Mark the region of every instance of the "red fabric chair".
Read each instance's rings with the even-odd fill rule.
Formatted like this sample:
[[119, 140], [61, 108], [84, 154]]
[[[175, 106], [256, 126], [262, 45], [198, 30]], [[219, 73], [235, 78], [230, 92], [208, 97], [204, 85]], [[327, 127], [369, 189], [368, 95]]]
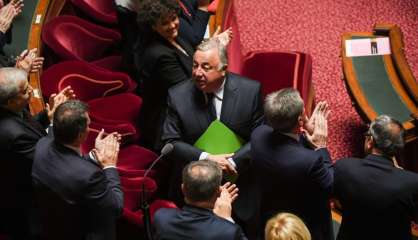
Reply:
[[138, 133], [140, 128], [137, 125], [139, 121], [139, 115], [142, 104], [142, 100], [139, 96], [129, 93], [124, 93], [111, 96], [100, 98], [94, 99], [88, 102], [90, 109], [89, 113], [92, 119], [102, 122], [128, 122], [136, 126]]
[[117, 24], [117, 15], [113, 0], [71, 0], [72, 3], [87, 15], [91, 17], [95, 20], [108, 24], [112, 24], [113, 25]]
[[263, 96], [283, 88], [291, 87], [297, 89], [300, 93], [308, 108], [310, 110], [313, 103], [313, 87], [311, 77], [312, 79], [312, 59], [310, 55], [299, 52], [284, 52], [265, 50], [251, 52], [244, 57], [241, 74], [249, 78], [259, 81], [262, 85], [262, 90]]
[[71, 85], [77, 96], [77, 98], [83, 101], [88, 101], [93, 99], [116, 94], [133, 91], [136, 87], [136, 83], [126, 74], [118, 72], [111, 72], [104, 69], [82, 61], [67, 61], [53, 65], [41, 74], [41, 87], [43, 95], [48, 98], [52, 93], [56, 93], [69, 85]]
[[120, 150], [119, 156], [119, 160], [117, 164], [118, 169], [127, 175], [132, 174], [136, 171], [136, 173], [141, 174], [141, 170], [145, 170], [156, 160], [158, 156], [152, 151], [140, 146], [136, 145], [131, 145], [124, 148]]
[[74, 16], [66, 16], [65, 15], [56, 17], [44, 25], [42, 36], [43, 42], [49, 46], [58, 56], [64, 60], [82, 60], [90, 62], [104, 58], [121, 39], [121, 35], [116, 31], [103, 27], [94, 24]]
[[[89, 133], [86, 141], [82, 144], [81, 149], [83, 153], [87, 153], [93, 149], [95, 144], [95, 140], [99, 132], [104, 128], [105, 133], [109, 133], [116, 132], [120, 133], [122, 136], [122, 145], [132, 142], [137, 141], [139, 137], [139, 135], [136, 131], [135, 127], [128, 123], [117, 123], [119, 124], [111, 123], [113, 124], [105, 123], [91, 122], [89, 126]], [[120, 154], [125, 151], [129, 151], [130, 147], [122, 148], [119, 153]]]
[[208, 10], [209, 13], [214, 14], [216, 13], [220, 0], [213, 0], [209, 5], [207, 10]]

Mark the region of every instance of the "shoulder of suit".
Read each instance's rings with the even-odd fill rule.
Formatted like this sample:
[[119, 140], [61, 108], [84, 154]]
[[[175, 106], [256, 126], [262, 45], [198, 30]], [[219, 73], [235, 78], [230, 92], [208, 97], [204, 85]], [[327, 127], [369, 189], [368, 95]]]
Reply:
[[229, 80], [240, 82], [239, 87], [257, 88], [258, 88], [262, 85], [257, 81], [243, 76], [230, 72], [229, 71], [227, 77], [228, 75]]
[[174, 96], [177, 94], [181, 93], [190, 92], [195, 86], [192, 79], [191, 78], [177, 84], [173, 86], [169, 89], [169, 94], [173, 94]]

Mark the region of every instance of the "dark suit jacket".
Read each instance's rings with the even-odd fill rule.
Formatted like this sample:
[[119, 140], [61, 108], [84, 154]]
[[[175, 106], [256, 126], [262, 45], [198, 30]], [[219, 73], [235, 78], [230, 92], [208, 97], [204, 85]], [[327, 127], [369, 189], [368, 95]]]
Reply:
[[35, 146], [39, 139], [46, 135], [45, 128], [50, 124], [45, 110], [32, 119], [28, 110], [24, 110], [21, 114], [15, 113], [0, 107], [0, 150], [1, 156], [0, 179], [0, 188], [2, 192], [0, 199], [0, 231], [5, 231], [17, 237], [18, 236], [24, 239], [28, 238], [30, 219], [29, 211], [33, 206], [33, 201], [31, 181], [31, 171], [35, 149]]
[[[240, 190], [240, 194], [238, 198], [234, 203], [234, 207], [238, 216], [244, 220], [249, 218], [253, 213], [253, 203], [255, 195], [248, 191], [252, 182], [252, 177], [250, 169], [250, 146], [249, 141], [252, 130], [262, 123], [263, 119], [262, 100], [259, 83], [245, 78], [232, 73], [227, 73], [225, 82], [224, 91], [220, 120], [223, 123], [247, 142], [247, 143], [236, 152], [233, 158], [237, 166], [237, 170], [240, 175], [237, 183]], [[180, 85], [174, 87], [169, 90], [167, 115], [164, 126], [163, 142], [174, 144], [174, 149], [169, 155], [170, 159], [175, 159], [175, 166], [173, 166], [174, 175], [171, 190], [181, 194], [180, 187], [181, 172], [183, 167], [189, 162], [198, 160], [202, 151], [193, 145], [197, 140], [206, 130], [212, 121], [216, 119], [216, 115], [211, 112], [209, 104], [205, 104], [203, 93], [199, 90], [190, 79]]]
[[21, 115], [0, 107], [0, 151], [2, 155], [1, 159], [0, 176], [0, 188], [3, 194], [0, 198], [0, 208], [20, 208], [28, 206], [31, 198], [31, 169], [35, 150], [35, 146], [39, 139], [46, 135], [45, 130], [49, 123], [49, 120], [45, 111], [41, 113], [34, 118], [31, 118], [29, 113], [26, 109]]
[[277, 213], [282, 212], [290, 212], [300, 217], [304, 221], [311, 233], [314, 240], [328, 239], [333, 239], [331, 224], [330, 211], [328, 199], [332, 189], [333, 179], [333, 167], [327, 149], [322, 149], [314, 151], [305, 147], [301, 143], [290, 137], [273, 131], [271, 127], [264, 125], [256, 129], [251, 136], [251, 142], [253, 159], [259, 181], [259, 188], [261, 192], [261, 201], [262, 229], [268, 219]]
[[154, 218], [154, 224], [156, 231], [156, 240], [181, 240], [186, 239], [207, 240], [211, 240], [215, 239], [220, 240], [230, 240], [247, 239], [238, 225], [217, 216], [210, 210], [187, 205], [182, 210], [178, 209], [161, 209], [156, 212]]
[[195, 47], [203, 40], [206, 30], [210, 16], [210, 13], [204, 11], [198, 10], [198, 0], [180, 0], [184, 5], [188, 11], [189, 15], [183, 10], [180, 15], [179, 35], [188, 42], [194, 47]]
[[140, 125], [143, 132], [142, 137], [145, 145], [155, 150], [159, 150], [162, 146], [161, 141], [161, 130], [165, 115], [167, 104], [167, 94], [170, 87], [191, 77], [192, 69], [192, 60], [194, 51], [192, 47], [180, 38], [177, 38], [178, 42], [183, 48], [187, 52], [188, 56], [173, 46], [162, 37], [156, 36], [155, 41], [144, 49], [144, 52], [138, 56], [138, 66], [142, 83], [142, 92], [143, 104], [140, 117]]
[[374, 155], [369, 155], [363, 159], [350, 158], [338, 160], [335, 165], [335, 182], [334, 189], [335, 195], [342, 205], [342, 222], [337, 239], [394, 239], [399, 240], [412, 239], [411, 235], [410, 222], [413, 220], [418, 221], [418, 174], [394, 167], [393, 162], [389, 159], [382, 156]]
[[[54, 206], [61, 205], [56, 203], [57, 199], [61, 199], [69, 205], [80, 210], [81, 216], [79, 219], [68, 219], [67, 215], [58, 214], [50, 215], [50, 217], [56, 217], [53, 222], [58, 226], [65, 228], [79, 226], [77, 228], [82, 230], [83, 239], [99, 240], [104, 239], [115, 239], [115, 223], [116, 219], [121, 213], [123, 206], [123, 194], [121, 190], [119, 175], [116, 168], [108, 168], [103, 170], [90, 159], [83, 158], [75, 151], [54, 141], [53, 137], [50, 136], [42, 138], [37, 144], [32, 172], [32, 176], [36, 184], [35, 189], [42, 189], [47, 188], [61, 198], [48, 199], [51, 202], [41, 202], [41, 212], [51, 210], [49, 206]], [[54, 237], [50, 232], [48, 239], [75, 239], [57, 232]], [[64, 209], [53, 209], [55, 213], [65, 212]], [[60, 226], [60, 224], [71, 223], [69, 226]], [[47, 231], [51, 231], [50, 226], [46, 226]], [[43, 189], [40, 193], [44, 193]]]

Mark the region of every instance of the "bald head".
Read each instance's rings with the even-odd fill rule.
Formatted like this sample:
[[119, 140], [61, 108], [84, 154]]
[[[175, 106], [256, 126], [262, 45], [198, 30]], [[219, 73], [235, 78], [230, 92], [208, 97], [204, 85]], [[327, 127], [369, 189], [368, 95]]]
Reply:
[[16, 68], [6, 67], [8, 68], [0, 68], [0, 105], [4, 106], [7, 105], [8, 101], [18, 95], [20, 86], [21, 85], [23, 81], [27, 81], [27, 77], [28, 77], [27, 73], [23, 70]]
[[183, 173], [183, 189], [185, 197], [190, 201], [196, 202], [200, 202], [209, 201], [214, 198], [215, 194], [216, 196], [221, 185], [222, 175], [222, 171], [216, 162], [205, 160], [196, 161], [189, 164], [184, 168]]

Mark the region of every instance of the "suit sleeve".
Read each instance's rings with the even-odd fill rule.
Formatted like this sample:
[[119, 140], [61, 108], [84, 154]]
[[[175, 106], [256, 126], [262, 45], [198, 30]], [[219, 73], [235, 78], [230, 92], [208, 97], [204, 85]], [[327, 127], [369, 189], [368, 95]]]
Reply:
[[310, 175], [312, 179], [316, 182], [321, 189], [325, 190], [326, 193], [330, 195], [332, 191], [334, 180], [334, 168], [328, 151], [326, 148], [322, 148], [316, 151], [318, 155], [310, 171]]
[[98, 209], [98, 211], [106, 212], [111, 211], [110, 212], [114, 217], [118, 217], [122, 213], [123, 205], [123, 193], [121, 189], [119, 176], [116, 168], [108, 168], [108, 169], [96, 171], [90, 178], [89, 181], [88, 186], [84, 195], [87, 202], [90, 207]]
[[157, 64], [154, 68], [156, 72], [154, 76], [156, 76], [156, 79], [159, 79], [166, 89], [168, 89], [173, 86], [189, 78], [186, 74], [181, 65], [181, 64], [177, 58], [174, 54], [164, 54], [158, 59]]
[[[264, 120], [263, 106], [262, 101], [261, 87], [258, 83], [256, 93], [254, 98], [252, 106], [253, 112], [250, 125], [251, 129], [250, 133], [259, 126], [263, 124]], [[236, 163], [238, 172], [242, 169], [247, 168], [249, 165], [251, 161], [251, 145], [249, 140], [244, 146], [243, 146], [236, 152], [235, 153], [233, 158], [235, 163]]]
[[174, 159], [180, 159], [185, 162], [198, 161], [199, 157], [202, 152], [201, 150], [183, 141], [182, 142], [183, 136], [182, 131], [183, 127], [181, 123], [180, 119], [175, 106], [174, 106], [172, 97], [169, 92], [168, 100], [168, 104], [166, 117], [163, 128], [163, 133], [162, 140], [166, 143], [170, 143], [174, 145], [174, 150], [168, 155]]
[[198, 2], [195, 0], [182, 0], [183, 3], [188, 10], [192, 16], [188, 16], [183, 11], [180, 17], [180, 24], [179, 33], [180, 37], [186, 40], [191, 46], [195, 47], [203, 40], [207, 27], [208, 22], [210, 17], [210, 13], [198, 9]]
[[38, 114], [34, 116], [34, 120], [38, 122], [42, 125], [44, 129], [46, 129], [50, 123], [50, 121], [48, 117], [47, 111], [45, 110], [42, 111], [38, 113]]

